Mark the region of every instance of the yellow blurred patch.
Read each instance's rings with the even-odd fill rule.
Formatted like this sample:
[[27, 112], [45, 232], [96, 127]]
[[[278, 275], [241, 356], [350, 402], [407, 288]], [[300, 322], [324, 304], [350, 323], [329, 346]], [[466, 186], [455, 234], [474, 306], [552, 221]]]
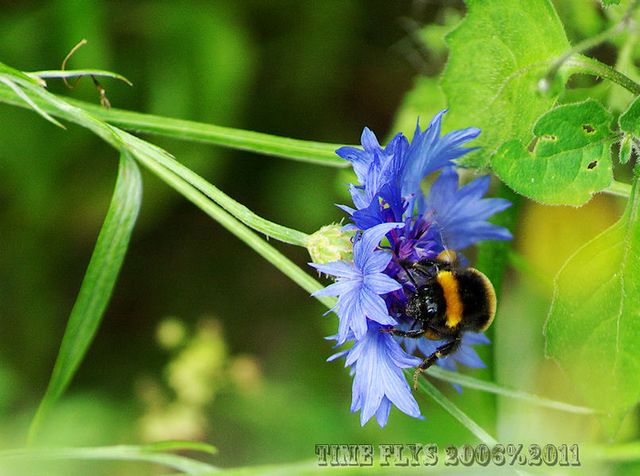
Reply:
[[517, 249], [535, 269], [552, 280], [555, 275], [563, 264], [578, 248], [616, 222], [621, 215], [623, 210], [618, 199], [600, 194], [584, 206], [580, 208], [555, 206], [545, 206], [534, 203], [528, 203], [523, 210], [522, 217], [519, 227], [515, 234], [517, 241]]

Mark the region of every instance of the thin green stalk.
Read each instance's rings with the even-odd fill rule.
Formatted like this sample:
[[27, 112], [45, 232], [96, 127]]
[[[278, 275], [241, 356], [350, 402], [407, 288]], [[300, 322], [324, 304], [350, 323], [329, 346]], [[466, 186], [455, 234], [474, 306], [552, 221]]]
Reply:
[[613, 26], [605, 30], [594, 36], [587, 38], [573, 46], [573, 47], [557, 59], [553, 63], [545, 77], [546, 84], [553, 84], [553, 81], [561, 68], [566, 63], [573, 57], [613, 38], [629, 27], [631, 20], [632, 14], [638, 4], [638, 0], [632, 0], [621, 20]]
[[565, 63], [571, 73], [583, 73], [607, 79], [623, 87], [635, 95], [640, 95], [640, 85], [627, 76], [608, 65], [592, 58], [581, 55], [577, 55], [568, 59]]
[[500, 386], [492, 382], [478, 379], [456, 372], [447, 371], [436, 366], [432, 366], [427, 373], [437, 379], [456, 384], [466, 387], [528, 402], [535, 405], [565, 412], [580, 414], [596, 414], [595, 410], [589, 408], [552, 400], [525, 392]]
[[[212, 184], [179, 162], [164, 150], [155, 148], [158, 154], [154, 154], [154, 159], [178, 176], [199, 190], [234, 216], [243, 223], [257, 231], [263, 233], [267, 236], [292, 245], [306, 247], [308, 235], [304, 233], [278, 224], [262, 218], [240, 203], [234, 200]], [[128, 140], [137, 142], [141, 148], [150, 148], [149, 144], [129, 134]]]
[[[346, 168], [349, 164], [335, 155], [335, 150], [342, 145], [289, 138], [263, 133], [197, 122], [116, 109], [107, 109], [98, 105], [65, 97], [66, 103], [91, 114], [98, 119], [130, 131], [154, 134], [180, 139], [214, 144], [230, 148], [320, 165], [341, 168]], [[44, 83], [41, 77], [64, 77], [70, 72], [52, 71], [42, 71], [27, 74], [0, 63], [0, 73], [7, 73], [43, 87]], [[0, 102], [5, 102], [20, 106], [13, 94], [0, 88]], [[107, 74], [128, 83], [126, 78], [114, 73], [96, 71], [102, 75]], [[47, 104], [38, 105], [53, 115], [57, 111], [47, 108]], [[77, 73], [90, 74], [91, 70], [70, 71], [71, 75]]]
[[[78, 124], [89, 129], [118, 149], [126, 148], [132, 155], [166, 182], [244, 241], [307, 291], [314, 292], [324, 287], [294, 264], [221, 207], [212, 202], [202, 191], [194, 186], [191, 181], [213, 193], [215, 189], [218, 200], [224, 195], [230, 209], [241, 211], [240, 215], [246, 220], [250, 211], [225, 195], [220, 191], [177, 162], [167, 152], [115, 127], [108, 125], [90, 113], [63, 100], [32, 84], [29, 91], [36, 93], [40, 98], [31, 96], [41, 107], [51, 114]], [[323, 304], [332, 307], [335, 300], [327, 297], [317, 297]], [[25, 105], [11, 96], [7, 102], [21, 106]], [[254, 222], [271, 223], [254, 214]], [[0, 101], [4, 100], [0, 87]], [[274, 224], [282, 229], [289, 230], [284, 227]], [[13, 69], [0, 64], [10, 71]], [[183, 176], [177, 175], [176, 171], [180, 172]], [[234, 207], [233, 203], [239, 206]]]
[[[498, 442], [443, 394], [430, 382], [426, 379], [423, 378], [418, 381], [418, 387], [428, 395], [441, 406], [464, 426], [481, 441], [491, 447], [497, 444]], [[409, 374], [412, 372], [405, 372], [405, 373]]]
[[75, 100], [68, 100], [72, 104], [81, 107], [104, 121], [130, 131], [141, 132], [179, 139], [201, 142], [267, 155], [288, 158], [294, 160], [333, 167], [344, 168], [349, 164], [335, 155], [335, 151], [341, 145], [288, 138], [257, 132], [238, 129], [191, 121], [115, 109], [105, 109], [93, 104]]

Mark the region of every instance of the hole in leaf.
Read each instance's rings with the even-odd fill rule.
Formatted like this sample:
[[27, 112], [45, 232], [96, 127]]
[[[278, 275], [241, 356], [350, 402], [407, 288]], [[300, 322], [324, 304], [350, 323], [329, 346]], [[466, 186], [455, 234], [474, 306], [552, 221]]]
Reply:
[[587, 134], [593, 134], [596, 130], [592, 125], [588, 124], [584, 124], [583, 123], [582, 128]]
[[558, 139], [559, 138], [555, 135], [543, 135], [541, 138], [546, 141], [552, 142], [556, 142]]
[[589, 170], [593, 169], [597, 166], [598, 162], [599, 161], [595, 160], [591, 162], [590, 162], [587, 167]]

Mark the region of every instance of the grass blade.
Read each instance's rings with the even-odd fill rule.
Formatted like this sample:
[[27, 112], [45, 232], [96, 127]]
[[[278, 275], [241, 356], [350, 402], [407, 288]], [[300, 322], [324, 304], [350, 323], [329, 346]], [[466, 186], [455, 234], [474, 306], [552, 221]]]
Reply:
[[[134, 157], [138, 158], [142, 155], [160, 163], [191, 184], [243, 222], [252, 228], [268, 236], [281, 241], [298, 246], [306, 246], [306, 241], [308, 237], [305, 233], [274, 223], [259, 216], [229, 196], [197, 174], [181, 164], [165, 151], [104, 122], [91, 113], [72, 105], [38, 86], [30, 83], [20, 77], [16, 77], [16, 81], [20, 81], [27, 90], [24, 94], [31, 93], [29, 99], [52, 114], [80, 125], [92, 131], [116, 148], [129, 150]], [[15, 95], [6, 98], [6, 102], [21, 106], [21, 102], [16, 100]], [[5, 100], [1, 86], [0, 88], [0, 103]], [[102, 111], [106, 109], [98, 107], [96, 111]]]
[[129, 445], [121, 445], [101, 447], [74, 447], [7, 450], [0, 452], [0, 461], [7, 462], [25, 460], [30, 462], [60, 460], [105, 460], [138, 461], [158, 464], [192, 475], [201, 475], [217, 471], [216, 467], [210, 465], [191, 458], [172, 454], [167, 452], [180, 450], [197, 451], [208, 453], [214, 453], [216, 448], [200, 443], [196, 444], [192, 442], [164, 442], [139, 446]]
[[103, 70], [81, 70], [44, 70], [25, 73], [32, 77], [46, 79], [63, 79], [88, 76], [102, 77], [106, 77], [119, 80], [124, 82], [130, 86], [133, 84], [125, 77], [119, 74]]
[[46, 412], [62, 394], [73, 377], [93, 339], [108, 303], [124, 258], [141, 203], [142, 187], [140, 172], [134, 160], [126, 153], [121, 154], [119, 171], [112, 200], [86, 272], [77, 298], [70, 315], [50, 381], [30, 428], [30, 441], [34, 438], [41, 421]]
[[60, 122], [55, 119], [35, 103], [18, 85], [9, 79], [2, 76], [0, 76], [0, 82], [4, 84], [10, 88], [18, 97], [24, 101], [24, 103], [35, 111], [41, 116], [48, 121], [57, 126], [63, 129], [66, 129]]

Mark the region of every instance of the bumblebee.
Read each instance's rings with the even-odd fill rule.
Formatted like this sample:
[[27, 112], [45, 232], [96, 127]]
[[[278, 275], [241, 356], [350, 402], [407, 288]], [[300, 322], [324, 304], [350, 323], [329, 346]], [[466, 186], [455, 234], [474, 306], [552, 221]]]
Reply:
[[404, 310], [406, 315], [415, 320], [414, 326], [420, 327], [406, 331], [396, 328], [383, 329], [383, 331], [402, 337], [413, 338], [425, 337], [431, 340], [448, 340], [440, 346], [417, 367], [413, 378], [415, 390], [419, 375], [435, 363], [437, 359], [446, 357], [459, 349], [464, 331], [483, 332], [491, 325], [496, 312], [496, 297], [493, 285], [483, 273], [472, 267], [461, 267], [457, 261], [455, 252], [446, 249], [434, 259], [426, 259], [409, 265], [402, 264], [409, 279], [415, 287], [415, 291], [409, 298]]

